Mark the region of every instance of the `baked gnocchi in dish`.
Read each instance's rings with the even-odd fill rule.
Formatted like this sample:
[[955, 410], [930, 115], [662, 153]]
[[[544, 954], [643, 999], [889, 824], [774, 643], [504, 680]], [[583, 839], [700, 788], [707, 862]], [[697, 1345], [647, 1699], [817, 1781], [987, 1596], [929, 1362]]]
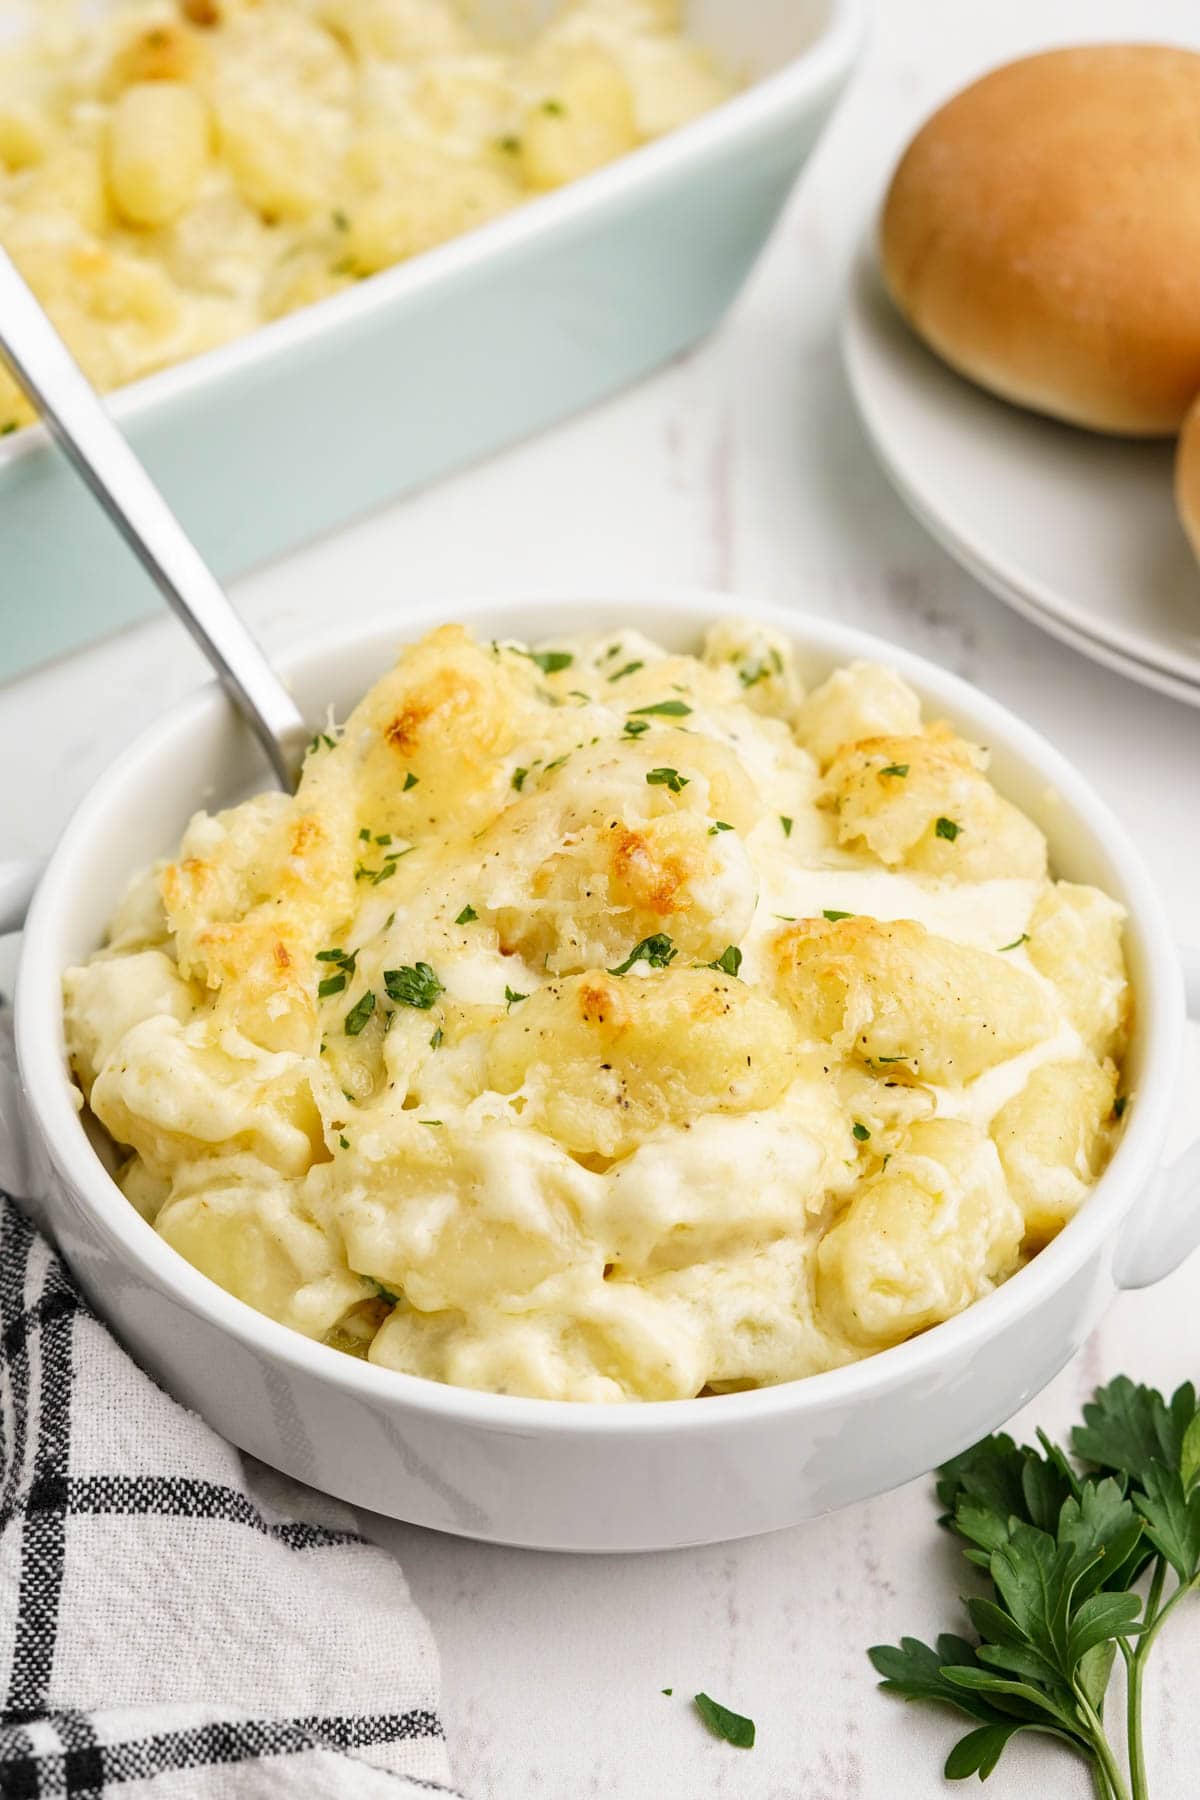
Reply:
[[986, 753], [922, 711], [907, 684], [884, 668], [856, 663], [806, 691], [784, 638], [732, 619], [712, 627], [697, 655], [669, 653], [632, 630], [529, 647], [446, 626], [413, 643], [346, 719], [314, 737], [295, 797], [273, 792], [190, 822], [175, 858], [136, 878], [100, 952], [65, 975], [66, 1044], [85, 1103], [119, 1149], [123, 1192], [170, 1246], [238, 1298], [299, 1332], [390, 1369], [492, 1392], [596, 1402], [678, 1399], [784, 1382], [861, 1358], [947, 1320], [1005, 1281], [1068, 1222], [1106, 1166], [1128, 1098], [1120, 1080], [1130, 1012], [1120, 906], [1097, 890], [1053, 879], [1041, 831], [989, 783]]
[[[731, 94], [734, 82], [682, 32], [682, 0], [565, 0], [540, 30], [493, 37], [484, 27], [529, 18], [528, 6], [463, 0], [131, 0], [101, 9], [67, 3], [33, 8], [27, 40], [0, 58], [0, 237], [94, 385], [111, 390], [315, 302], [594, 170], [710, 109]], [[29, 421], [32, 411], [9, 376], [0, 371], [0, 434]]]

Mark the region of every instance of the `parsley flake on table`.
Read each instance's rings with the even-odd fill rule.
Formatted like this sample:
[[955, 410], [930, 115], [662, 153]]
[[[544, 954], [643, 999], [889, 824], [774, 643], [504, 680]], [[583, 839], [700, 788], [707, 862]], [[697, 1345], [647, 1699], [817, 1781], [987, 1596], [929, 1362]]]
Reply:
[[666, 968], [678, 953], [668, 934], [656, 932], [638, 943], [624, 962], [607, 971], [613, 975], [625, 975], [639, 960], [644, 960], [653, 968]]
[[691, 714], [692, 708], [682, 700], [667, 700], [631, 710], [630, 717], [634, 718], [650, 716], [683, 717]]
[[[1165, 1401], [1158, 1392], [1120, 1377], [1095, 1392], [1071, 1438], [1074, 1459], [1039, 1431], [1039, 1448], [1019, 1446], [1006, 1433], [993, 1434], [942, 1467], [936, 1484], [944, 1524], [966, 1541], [965, 1557], [990, 1577], [990, 1594], [969, 1597], [966, 1609], [980, 1641], [942, 1633], [932, 1647], [912, 1637], [868, 1652], [884, 1689], [910, 1699], [939, 1701], [967, 1715], [973, 1727], [951, 1750], [943, 1770], [948, 1779], [990, 1775], [1013, 1736], [1025, 1731], [1053, 1735], [1089, 1765], [1103, 1800], [1150, 1800], [1141, 1708], [1145, 1669], [1156, 1638], [1174, 1609], [1200, 1586], [1200, 1409], [1190, 1382]], [[1126, 1772], [1106, 1725], [1103, 1702], [1116, 1655], [1126, 1664]]]
[[646, 772], [646, 783], [653, 786], [659, 785], [667, 787], [670, 793], [679, 794], [685, 786], [689, 785], [689, 778], [681, 775], [676, 769], [669, 767], [659, 767]]
[[952, 842], [957, 838], [963, 828], [954, 821], [944, 816], [937, 819], [935, 829], [936, 837]]
[[384, 984], [388, 997], [394, 1001], [421, 1010], [429, 1010], [444, 989], [434, 970], [427, 962], [420, 961], [415, 964], [384, 971]]
[[701, 1717], [715, 1735], [736, 1747], [753, 1748], [757, 1731], [753, 1720], [731, 1710], [701, 1691], [694, 1696], [694, 1703]]

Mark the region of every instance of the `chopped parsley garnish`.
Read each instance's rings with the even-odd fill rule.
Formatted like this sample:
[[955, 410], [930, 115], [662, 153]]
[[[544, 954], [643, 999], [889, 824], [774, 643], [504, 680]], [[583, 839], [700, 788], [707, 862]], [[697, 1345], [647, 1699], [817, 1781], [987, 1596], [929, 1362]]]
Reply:
[[355, 953], [348, 953], [339, 947], [332, 947], [316, 953], [316, 960], [322, 962], [333, 962], [339, 964], [348, 964], [352, 966], [355, 959]]
[[443, 1028], [439, 1025], [432, 1035], [430, 1041], [430, 1048], [436, 1050], [440, 1047], [444, 1036]]
[[743, 665], [738, 668], [738, 678], [742, 687], [747, 689], [767, 678], [769, 671], [767, 667], [762, 661]]
[[669, 767], [659, 767], [647, 772], [645, 777], [647, 784], [654, 786], [658, 785], [665, 786], [674, 794], [680, 793], [685, 786], [689, 784], [689, 778], [680, 775], [676, 769]]
[[307, 747], [306, 755], [311, 755], [323, 746], [330, 749], [334, 749], [336, 741], [334, 737], [327, 732], [320, 732], [314, 735]]
[[0, 436], [6, 436], [15, 433], [19, 428], [19, 423], [15, 420], [6, 420], [0, 427]]
[[442, 1127], [443, 1121], [439, 1119], [423, 1119], [419, 1121], [422, 1125], [430, 1127]]
[[338, 230], [344, 232], [350, 229], [350, 220], [345, 211], [339, 208], [335, 208], [331, 215], [333, 225]]
[[650, 729], [649, 721], [645, 720], [626, 719], [623, 729], [623, 734], [630, 738], [636, 738]]
[[504, 997], [507, 1011], [511, 1011], [513, 1005], [522, 1001], [530, 996], [525, 993], [519, 993], [506, 984], [504, 992]]
[[561, 100], [552, 97], [544, 100], [541, 104], [541, 111], [550, 116], [559, 117], [565, 115], [566, 107]]
[[521, 140], [517, 135], [507, 134], [497, 139], [497, 147], [502, 151], [509, 154], [518, 154], [521, 148]]
[[644, 663], [640, 661], [632, 661], [608, 676], [607, 678], [610, 683], [615, 682], [638, 671], [644, 667]]
[[349, 1149], [350, 1146], [348, 1138], [344, 1134], [340, 1134], [338, 1139], [340, 1147], [344, 1149]]
[[551, 675], [570, 667], [574, 661], [574, 654], [561, 651], [548, 651], [546, 652], [522, 652], [539, 667], [544, 675]]
[[868, 1127], [863, 1124], [859, 1121], [855, 1121], [852, 1128], [852, 1134], [857, 1141], [862, 1142], [869, 1140], [871, 1133]]
[[379, 1297], [394, 1306], [399, 1305], [401, 1297], [373, 1278], [365, 1277], [376, 1287]]
[[359, 830], [358, 836], [360, 841], [367, 842], [371, 842], [372, 834], [370, 827], [365, 826]]
[[529, 772], [527, 768], [518, 768], [514, 770], [511, 780], [511, 786], [516, 791], [520, 793]]
[[455, 920], [455, 925], [462, 925], [477, 920], [478, 915], [474, 908], [468, 903], [462, 910]]
[[667, 700], [631, 710], [630, 717], [653, 716], [682, 717], [691, 714], [692, 708], [681, 700]]
[[754, 1746], [756, 1733], [754, 1722], [749, 1718], [739, 1714], [711, 1699], [707, 1694], [701, 1692], [694, 1695], [694, 1703], [701, 1717], [713, 1733], [736, 1747], [749, 1748]]
[[418, 784], [419, 779], [411, 770], [407, 771], [402, 791], [406, 793]]
[[1022, 932], [1018, 938], [1003, 946], [999, 947], [1000, 952], [1010, 951], [1031, 940], [1028, 933]]
[[568, 690], [568, 696], [575, 698], [584, 703], [590, 703], [592, 698], [589, 694], [581, 690]]
[[879, 770], [880, 777], [888, 777], [903, 778], [908, 776], [910, 764], [901, 764], [893, 763]]
[[344, 1029], [347, 1035], [358, 1036], [375, 1010], [376, 996], [373, 990], [368, 989], [345, 1016]]
[[823, 918], [830, 922], [837, 922], [848, 918], [852, 918], [856, 916], [854, 913], [835, 909], [823, 909]]
[[908, 1056], [903, 1055], [881, 1056], [872, 1059], [881, 1065], [888, 1065], [906, 1062], [910, 1060]]
[[429, 1010], [444, 989], [434, 970], [427, 962], [420, 961], [415, 964], [384, 971], [385, 990], [389, 998], [399, 1003], [421, 1010]]
[[323, 999], [344, 990], [347, 983], [347, 977], [345, 971], [340, 971], [322, 980], [318, 985], [318, 998]]
[[718, 959], [706, 966], [734, 977], [738, 977], [743, 958], [742, 950], [736, 946], [729, 945], [722, 953]]
[[669, 1697], [673, 1695], [673, 1688], [669, 1687], [666, 1687], [660, 1690], [662, 1694]]
[[790, 838], [794, 822], [792, 817], [784, 815], [780, 815], [780, 822], [785, 838]]
[[375, 834], [374, 842], [378, 845], [383, 846], [391, 845], [393, 835], [389, 833]]
[[678, 953], [668, 934], [656, 933], [640, 941], [623, 963], [607, 971], [614, 975], [625, 975], [639, 960], [644, 960], [653, 968], [666, 968]]
[[708, 835], [716, 835], [721, 832], [726, 832], [733, 829], [732, 825], [724, 821], [716, 820], [709, 828]]
[[962, 829], [956, 822], [943, 816], [937, 819], [935, 829], [937, 837], [952, 842], [956, 839]]

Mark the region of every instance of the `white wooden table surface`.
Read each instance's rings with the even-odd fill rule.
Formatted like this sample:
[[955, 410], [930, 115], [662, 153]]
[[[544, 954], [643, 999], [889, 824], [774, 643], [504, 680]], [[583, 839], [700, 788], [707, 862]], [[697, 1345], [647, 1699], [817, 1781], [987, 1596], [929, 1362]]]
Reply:
[[[1200, 48], [1200, 10], [1186, 0], [884, 0], [867, 60], [739, 309], [713, 341], [634, 392], [239, 584], [237, 599], [270, 648], [326, 625], [402, 607], [415, 594], [455, 595], [521, 583], [619, 589], [658, 580], [720, 586], [851, 621], [944, 662], [1025, 714], [1085, 770], [1122, 816], [1163, 888], [1177, 934], [1200, 939], [1200, 714], [1102, 671], [1018, 619], [958, 570], [909, 518], [874, 465], [854, 419], [833, 344], [840, 283], [855, 240], [904, 136], [939, 97], [981, 68], [1040, 44], [1106, 35], [1168, 38]], [[447, 1727], [458, 1780], [476, 1800], [701, 1800], [899, 1800], [945, 1793], [938, 1771], [954, 1729], [948, 1719], [875, 1695], [864, 1647], [912, 1631], [926, 1636], [955, 1622], [958, 1577], [925, 1481], [820, 1522], [763, 1540], [663, 1556], [592, 1560], [497, 1550], [375, 1520], [368, 1525], [398, 1552], [442, 1647]], [[45, 850], [96, 772], [139, 728], [204, 673], [178, 628], [159, 622], [0, 691], [0, 732], [11, 770], [2, 806], [5, 852]], [[1017, 1424], [1062, 1429], [1095, 1382], [1123, 1370], [1163, 1384], [1200, 1374], [1200, 1259], [1155, 1290], [1122, 1298], [1087, 1348]], [[1200, 1601], [1163, 1638], [1147, 1704], [1156, 1800], [1190, 1800], [1200, 1789], [1194, 1719], [1200, 1702]], [[1073, 1800], [1092, 1791], [1078, 1765], [1044, 1745], [1009, 1750], [988, 1793]], [[706, 1736], [685, 1698], [700, 1687], [758, 1720], [759, 1746], [741, 1753]], [[1200, 1121], [1200, 1081], [1194, 1068], [1178, 1102], [1180, 1137]]]

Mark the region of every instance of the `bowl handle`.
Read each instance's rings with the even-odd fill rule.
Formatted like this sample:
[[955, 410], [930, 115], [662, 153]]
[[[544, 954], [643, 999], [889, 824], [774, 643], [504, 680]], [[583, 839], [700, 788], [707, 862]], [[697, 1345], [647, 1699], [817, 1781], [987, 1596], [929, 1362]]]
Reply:
[[[1174, 1271], [1200, 1244], [1200, 1138], [1181, 1155], [1160, 1172], [1146, 1198], [1153, 1223], [1127, 1247], [1119, 1246], [1114, 1271], [1118, 1286], [1127, 1290], [1152, 1285]], [[1192, 1020], [1200, 1020], [1200, 948], [1180, 947], [1188, 1015]]]
[[43, 867], [40, 863], [31, 860], [0, 862], [0, 936], [16, 932], [21, 929]]

